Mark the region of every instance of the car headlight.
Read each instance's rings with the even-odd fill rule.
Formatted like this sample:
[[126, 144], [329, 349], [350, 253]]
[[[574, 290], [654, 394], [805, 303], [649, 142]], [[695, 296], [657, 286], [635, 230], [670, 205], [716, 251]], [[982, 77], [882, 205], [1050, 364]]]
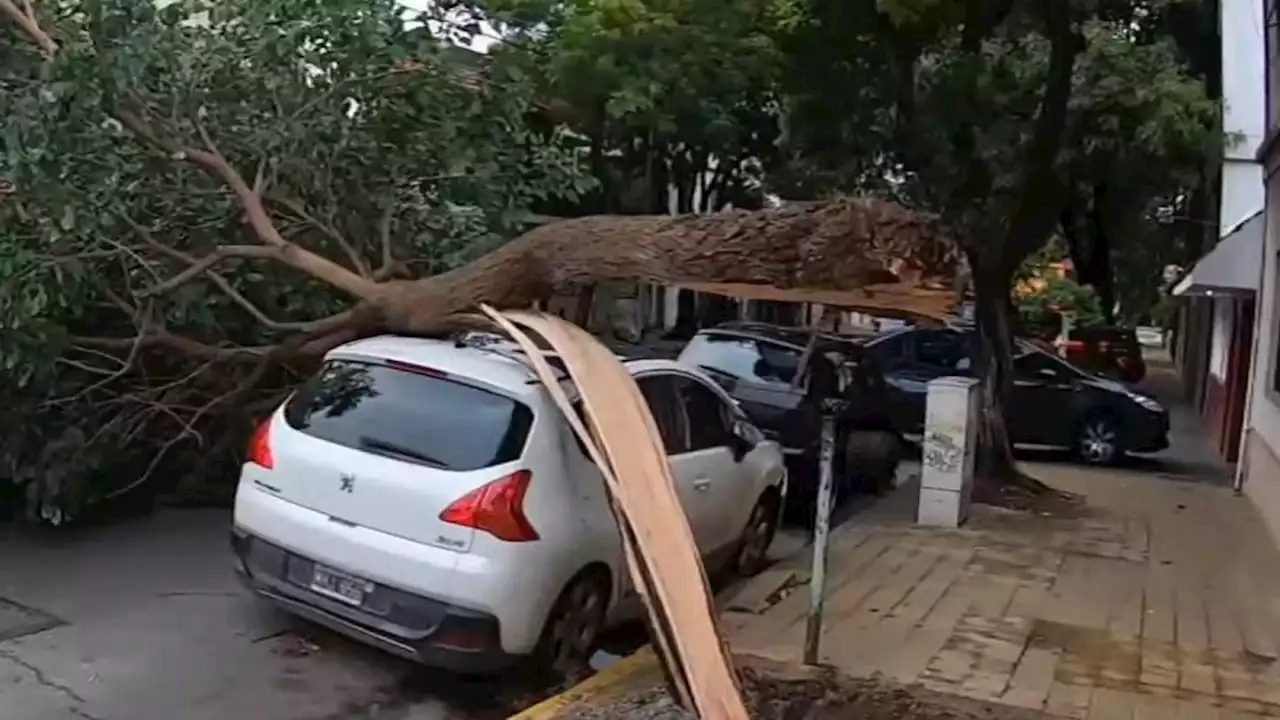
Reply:
[[1153, 399], [1145, 396], [1134, 393], [1130, 395], [1130, 398], [1141, 407], [1152, 412], [1164, 412], [1164, 408], [1160, 403]]

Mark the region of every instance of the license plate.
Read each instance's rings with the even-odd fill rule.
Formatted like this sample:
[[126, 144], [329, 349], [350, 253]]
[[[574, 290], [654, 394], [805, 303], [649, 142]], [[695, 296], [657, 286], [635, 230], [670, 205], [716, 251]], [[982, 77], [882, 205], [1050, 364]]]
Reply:
[[373, 590], [373, 583], [334, 570], [317, 564], [313, 571], [313, 578], [310, 586], [313, 591], [354, 606], [362, 605], [366, 595]]

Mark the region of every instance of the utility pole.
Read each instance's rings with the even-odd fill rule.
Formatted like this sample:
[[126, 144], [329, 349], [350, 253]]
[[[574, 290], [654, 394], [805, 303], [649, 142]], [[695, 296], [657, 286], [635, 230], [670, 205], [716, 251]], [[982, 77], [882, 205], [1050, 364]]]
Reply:
[[814, 329], [809, 342], [801, 358], [800, 370], [793, 382], [798, 386], [803, 375], [809, 376], [809, 396], [818, 402], [821, 415], [821, 428], [819, 462], [819, 481], [815, 506], [813, 553], [810, 583], [810, 605], [807, 620], [803, 662], [815, 666], [819, 660], [824, 608], [831, 513], [833, 508], [835, 482], [833, 468], [837, 419], [849, 404], [843, 397], [843, 388], [839, 387], [839, 372], [832, 368], [835, 378], [818, 378], [811, 371], [821, 328], [829, 318], [838, 318], [838, 313], [831, 308], [825, 308], [823, 317]]
[[836, 419], [844, 403], [838, 400], [833, 402], [824, 401], [823, 408], [819, 462], [819, 481], [815, 515], [812, 566], [810, 582], [810, 604], [806, 627], [806, 634], [803, 660], [805, 664], [816, 665], [819, 660], [824, 607], [831, 515], [834, 493], [833, 467]]

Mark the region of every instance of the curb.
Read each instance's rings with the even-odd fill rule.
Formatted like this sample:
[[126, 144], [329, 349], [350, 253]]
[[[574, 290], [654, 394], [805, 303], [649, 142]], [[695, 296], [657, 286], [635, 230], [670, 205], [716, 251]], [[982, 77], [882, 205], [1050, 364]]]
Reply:
[[563, 711], [580, 702], [595, 704], [609, 698], [616, 698], [633, 687], [633, 681], [643, 676], [650, 676], [657, 672], [658, 682], [662, 682], [661, 669], [652, 648], [647, 646], [605, 668], [578, 684], [507, 718], [507, 720], [555, 720]]

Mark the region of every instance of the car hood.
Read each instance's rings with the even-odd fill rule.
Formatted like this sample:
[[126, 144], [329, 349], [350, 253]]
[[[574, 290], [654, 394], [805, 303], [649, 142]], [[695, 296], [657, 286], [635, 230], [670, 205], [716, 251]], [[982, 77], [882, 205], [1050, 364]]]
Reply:
[[1082, 383], [1099, 389], [1128, 395], [1134, 393], [1133, 389], [1120, 382], [1111, 379], [1098, 376], [1086, 376], [1080, 379]]

